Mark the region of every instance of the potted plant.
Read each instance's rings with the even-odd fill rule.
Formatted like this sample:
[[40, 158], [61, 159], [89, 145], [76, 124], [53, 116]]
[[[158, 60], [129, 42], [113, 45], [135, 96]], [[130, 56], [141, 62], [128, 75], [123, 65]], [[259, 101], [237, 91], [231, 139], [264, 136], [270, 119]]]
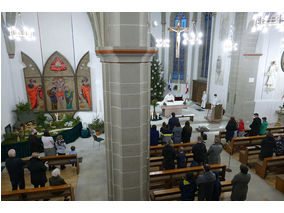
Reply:
[[96, 131], [96, 135], [100, 135], [104, 130], [104, 121], [97, 117], [96, 117], [91, 124], [88, 125], [88, 127], [92, 130]]
[[153, 104], [153, 120], [156, 120], [157, 119], [157, 115], [156, 112], [155, 107], [158, 106], [158, 102], [157, 104], [158, 100], [157, 99], [153, 99], [151, 103], [152, 106]]

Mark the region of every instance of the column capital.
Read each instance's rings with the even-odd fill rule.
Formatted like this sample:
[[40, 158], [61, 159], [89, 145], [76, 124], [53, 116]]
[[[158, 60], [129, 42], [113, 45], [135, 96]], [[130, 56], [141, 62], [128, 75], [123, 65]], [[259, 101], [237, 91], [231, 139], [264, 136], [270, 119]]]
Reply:
[[149, 47], [151, 48], [139, 47], [130, 47], [126, 48], [116, 47], [97, 47], [95, 51], [97, 56], [99, 57], [102, 63], [147, 63], [151, 61], [153, 55], [157, 54], [158, 51], [157, 48]]

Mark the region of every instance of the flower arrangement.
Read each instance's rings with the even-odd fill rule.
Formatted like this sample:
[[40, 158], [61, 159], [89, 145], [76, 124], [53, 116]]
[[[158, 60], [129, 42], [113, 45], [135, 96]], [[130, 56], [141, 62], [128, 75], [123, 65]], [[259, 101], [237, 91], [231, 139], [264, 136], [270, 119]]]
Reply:
[[151, 103], [151, 105], [155, 106], [154, 107], [158, 106], [158, 102], [157, 104], [158, 100], [157, 99], [153, 99]]

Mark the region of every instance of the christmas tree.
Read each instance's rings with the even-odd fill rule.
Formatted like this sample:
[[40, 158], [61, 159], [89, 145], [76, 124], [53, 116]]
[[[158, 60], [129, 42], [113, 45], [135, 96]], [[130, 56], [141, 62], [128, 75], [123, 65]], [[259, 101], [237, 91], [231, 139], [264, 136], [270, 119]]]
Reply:
[[154, 57], [151, 63], [151, 100], [157, 99], [159, 101], [163, 100], [164, 89], [166, 84], [163, 77], [163, 68], [161, 63], [155, 58]]

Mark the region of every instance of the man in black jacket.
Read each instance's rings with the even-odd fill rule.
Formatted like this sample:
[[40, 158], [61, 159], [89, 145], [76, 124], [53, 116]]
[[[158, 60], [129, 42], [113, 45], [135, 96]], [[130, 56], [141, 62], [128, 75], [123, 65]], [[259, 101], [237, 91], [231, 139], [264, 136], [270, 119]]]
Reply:
[[40, 153], [43, 146], [41, 139], [37, 137], [37, 132], [34, 128], [33, 130], [32, 128], [31, 133], [28, 139], [28, 140], [30, 144], [30, 153], [32, 154], [34, 152]]
[[207, 159], [207, 150], [205, 145], [201, 136], [198, 137], [198, 141], [194, 146], [193, 144], [192, 153], [194, 154], [193, 158], [195, 162], [198, 165], [196, 166], [204, 165], [202, 164], [206, 163]]
[[256, 113], [255, 112], [254, 117], [252, 124], [249, 127], [251, 128], [250, 135], [251, 136], [255, 136], [260, 134], [261, 119], [259, 117], [258, 113]]
[[12, 186], [12, 190], [17, 190], [19, 185], [19, 189], [25, 189], [24, 169], [25, 162], [21, 160], [22, 159], [16, 157], [16, 152], [14, 149], [10, 149], [8, 152], [9, 159], [6, 159], [6, 165]]
[[168, 124], [171, 131], [172, 131], [174, 127], [178, 122], [179, 124], [179, 119], [175, 117], [175, 113], [174, 112], [170, 113], [172, 114], [172, 118], [170, 118]]
[[211, 171], [210, 170], [210, 165], [206, 164], [205, 166], [204, 164], [204, 173], [203, 175], [199, 175], [196, 181], [198, 188], [198, 200], [201, 201], [205, 201], [203, 200], [210, 201], [213, 199], [214, 189], [214, 187], [216, 182], [216, 178], [215, 174]]
[[41, 187], [45, 187], [45, 183], [47, 182], [46, 174], [46, 170], [47, 170], [46, 166], [39, 157], [40, 156], [39, 153], [34, 152], [33, 154], [32, 152], [32, 157], [28, 165], [28, 168], [30, 172], [31, 176], [31, 182], [34, 186], [36, 188]]
[[261, 151], [259, 157], [262, 161], [264, 158], [271, 157], [273, 156], [273, 153], [276, 147], [276, 142], [274, 138], [272, 133], [269, 131], [264, 139], [262, 140], [261, 145]]

